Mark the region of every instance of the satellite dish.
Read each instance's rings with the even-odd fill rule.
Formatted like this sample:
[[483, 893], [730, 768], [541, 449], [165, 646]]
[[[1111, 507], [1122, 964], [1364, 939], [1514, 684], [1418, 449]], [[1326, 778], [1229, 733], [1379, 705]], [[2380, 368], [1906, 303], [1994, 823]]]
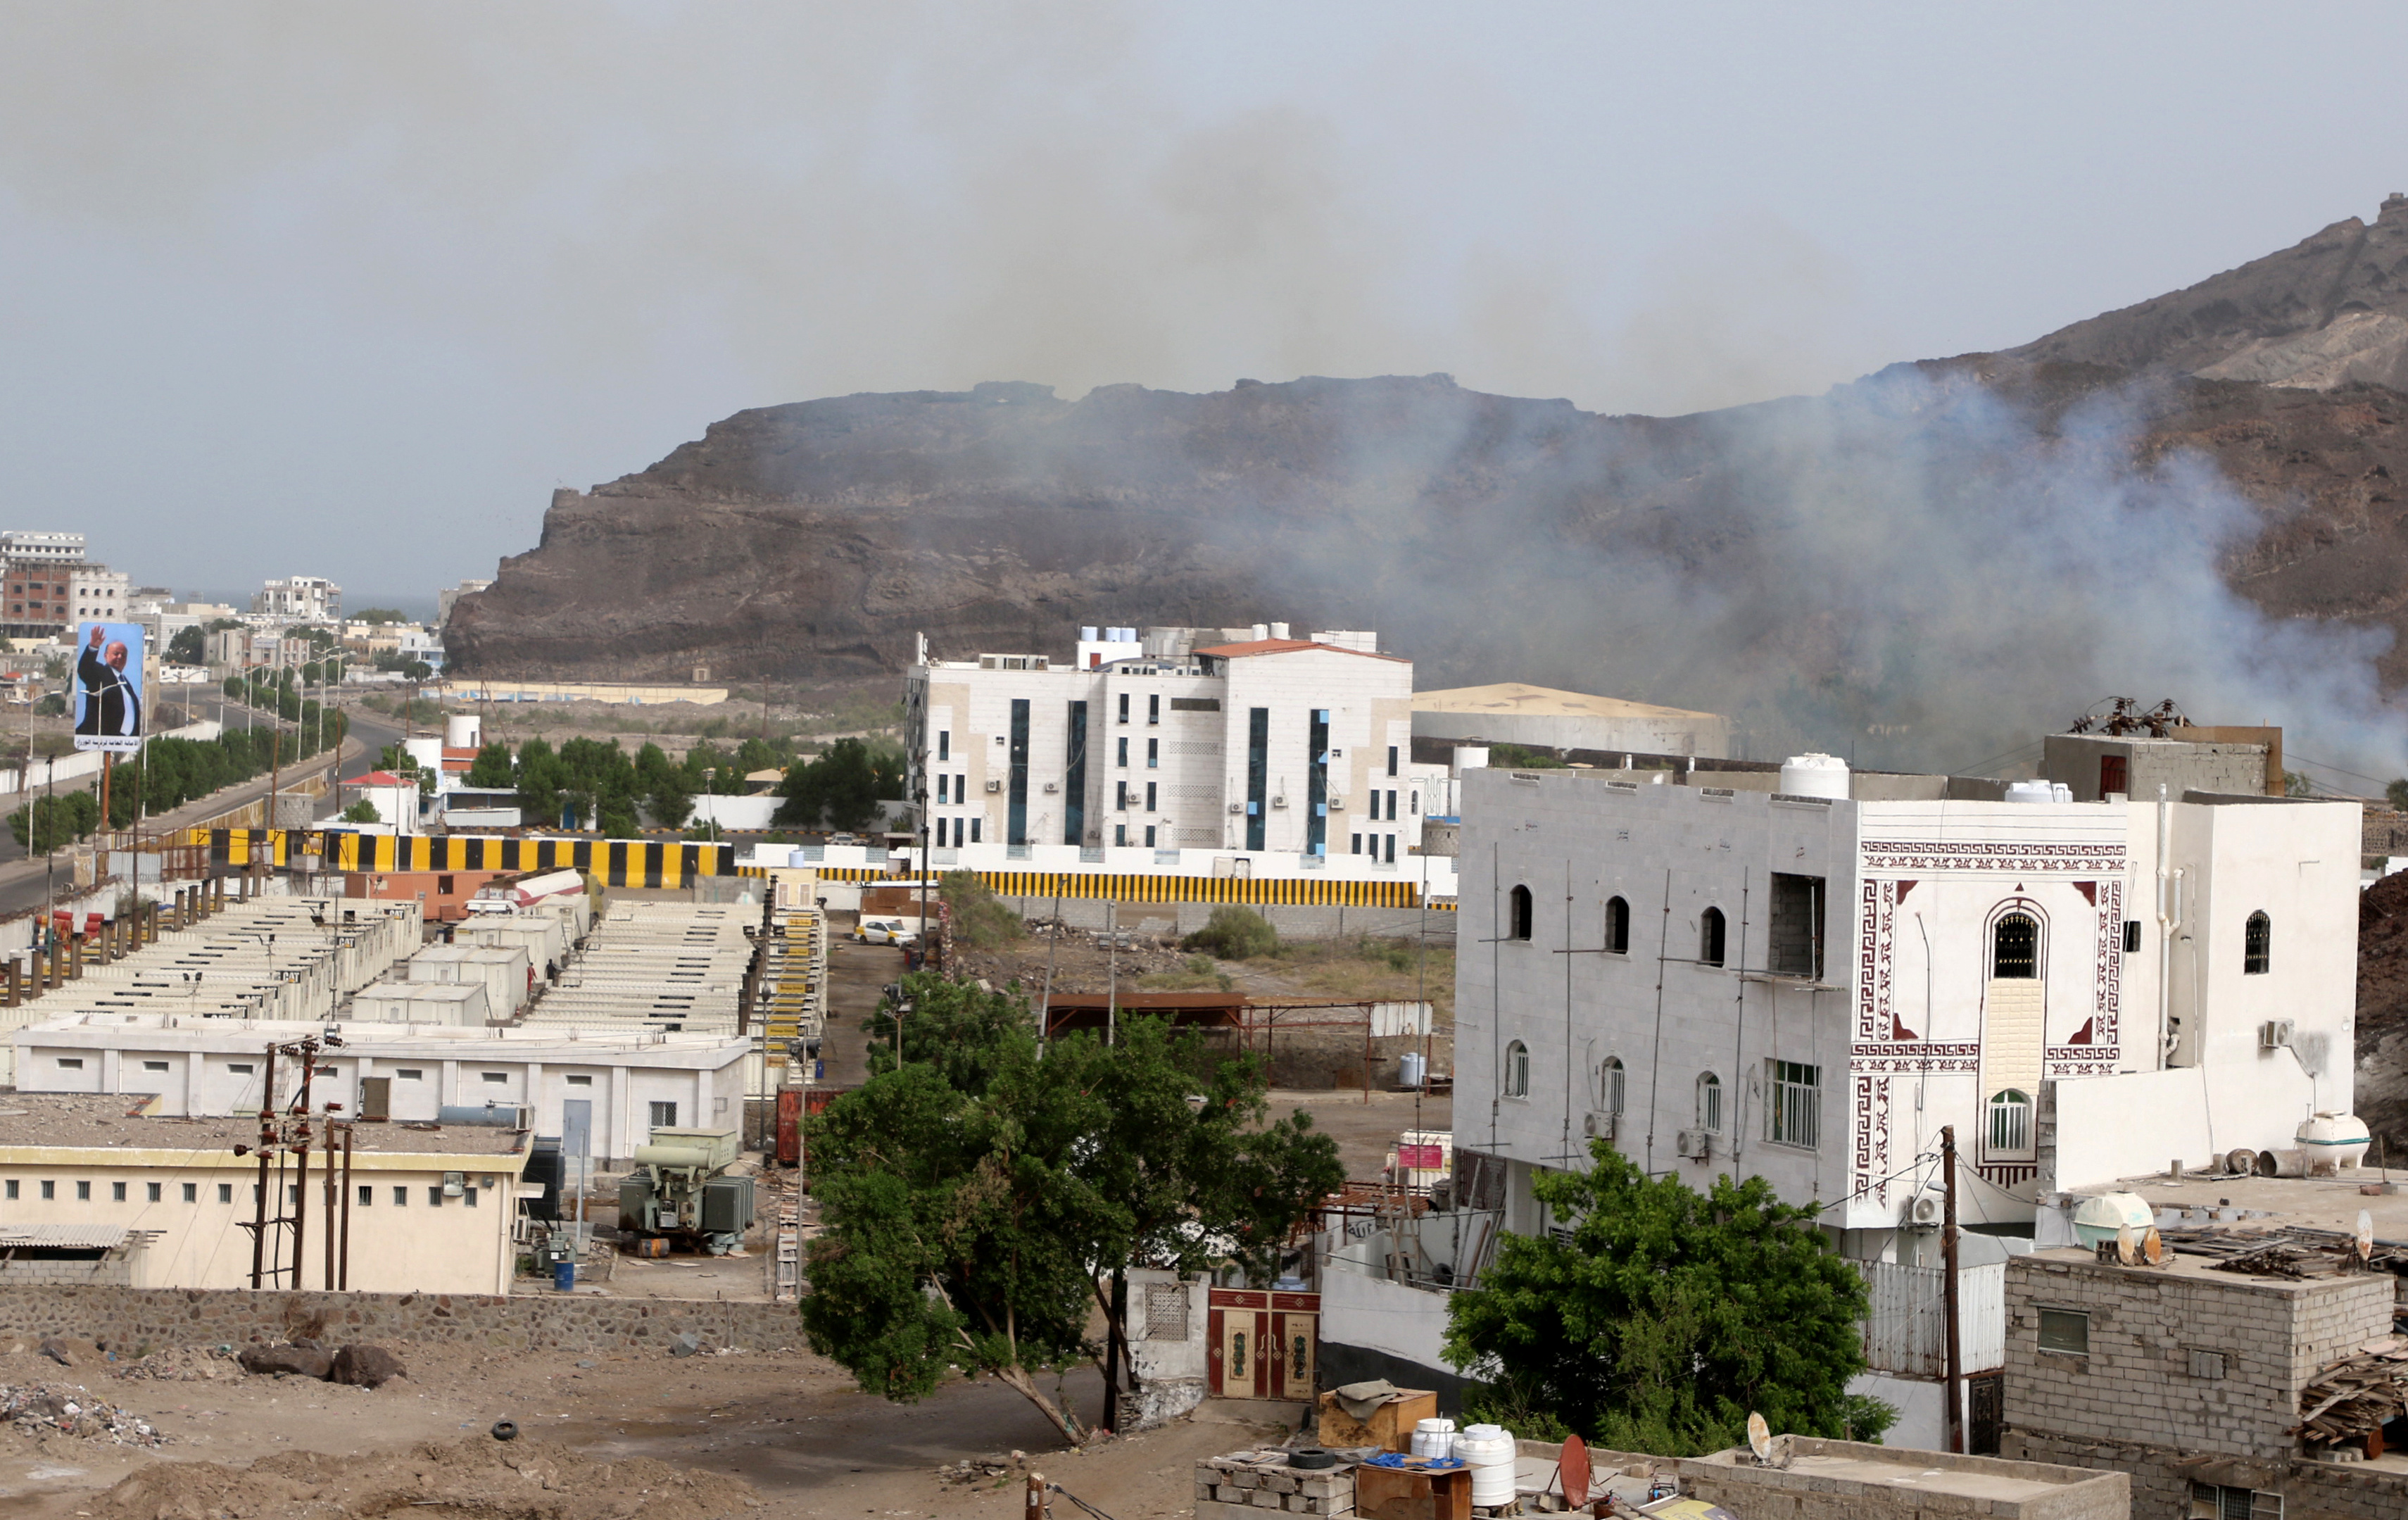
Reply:
[[2373, 1230], [2371, 1213], [2362, 1209], [2358, 1215], [2356, 1234], [2356, 1248], [2360, 1262], [2371, 1261], [2373, 1246]]
[[1746, 1425], [1749, 1446], [1759, 1464], [1770, 1465], [1772, 1459], [1770, 1433], [1767, 1423], [1760, 1413], [1751, 1412]]
[[2119, 1226], [2116, 1240], [2118, 1260], [2128, 1266], [2137, 1265], [2140, 1260], [2140, 1246], [2131, 1225], [2128, 1222]]
[[1592, 1485], [1592, 1471], [1584, 1442], [1576, 1433], [1567, 1437], [1560, 1455], [1559, 1470], [1562, 1492], [1567, 1505], [1575, 1512], [1586, 1508]]
[[2147, 1232], [2143, 1242], [2143, 1254], [2145, 1260], [2150, 1266], [2160, 1267], [2165, 1264], [2166, 1255], [2164, 1246], [2159, 1231], [2153, 1226]]

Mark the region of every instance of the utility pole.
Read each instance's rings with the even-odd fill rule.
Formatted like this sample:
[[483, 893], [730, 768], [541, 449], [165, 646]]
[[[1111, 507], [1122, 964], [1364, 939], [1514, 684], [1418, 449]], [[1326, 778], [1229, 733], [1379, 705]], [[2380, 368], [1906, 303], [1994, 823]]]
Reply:
[[1116, 977], [1117, 929], [1117, 899], [1107, 901], [1108, 993], [1107, 1045], [1116, 1043], [1117, 982]]
[[1956, 1154], [1953, 1125], [1941, 1129], [1943, 1186], [1942, 1259], [1944, 1312], [1944, 1389], [1947, 1450], [1960, 1455], [1964, 1451], [1959, 1312]]

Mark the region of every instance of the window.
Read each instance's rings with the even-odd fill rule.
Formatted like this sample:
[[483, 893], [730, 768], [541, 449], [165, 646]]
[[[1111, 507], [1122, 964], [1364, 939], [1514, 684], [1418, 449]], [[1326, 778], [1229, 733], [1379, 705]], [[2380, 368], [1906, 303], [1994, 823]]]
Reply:
[[374, 1189], [372, 1185], [362, 1184], [357, 1187], [357, 1205], [366, 1208], [373, 1205]]
[[1150, 813], [1157, 811], [1157, 791], [1158, 783], [1149, 781], [1145, 785], [1145, 798], [1144, 810]]
[[1144, 1289], [1145, 1340], [1152, 1341], [1184, 1341], [1188, 1335], [1189, 1305], [1188, 1291], [1184, 1285], [1174, 1283], [1148, 1283]]
[[1376, 788], [1368, 793], [1368, 816], [1372, 821], [1378, 821], [1380, 816], [1380, 793]]
[[2109, 755], [2100, 757], [2099, 779], [2099, 788], [2101, 799], [2112, 794], [2128, 794], [2128, 761], [2127, 756]]
[[13, 1201], [20, 1199], [20, 1183], [18, 1180], [10, 1179], [5, 1183], [5, 1197], [7, 1200]]
[[2021, 1090], [2008, 1089], [1992, 1096], [1987, 1106], [1987, 1130], [1989, 1149], [1995, 1153], [2021, 1154], [2029, 1151], [2032, 1143], [2032, 1107], [2030, 1097]]
[[78, 1181], [77, 1185], [77, 1201], [89, 1201], [92, 1197], [92, 1183], [88, 1181]]
[[1130, 695], [1126, 693], [1123, 693], [1118, 695], [1117, 713], [1118, 724], [1126, 724], [1130, 720]]
[[1627, 954], [1629, 947], [1630, 917], [1629, 904], [1622, 897], [1617, 896], [1609, 899], [1606, 905], [1604, 925], [1604, 947], [1610, 954]]
[[40, 1195], [43, 1200], [54, 1200], [56, 1197], [55, 1188], [55, 1182], [51, 1180], [43, 1180], [40, 1184]]
[[217, 1187], [217, 1201], [222, 1204], [231, 1204], [234, 1200], [234, 1189], [232, 1183], [219, 1183]]
[[1507, 937], [1513, 939], [1527, 941], [1533, 938], [1533, 900], [1530, 889], [1523, 885], [1512, 887], [1509, 896], [1510, 911], [1510, 925]]
[[[127, 1183], [114, 1181], [111, 1184], [111, 1201], [120, 1202], [127, 1201], [128, 1196]], [[157, 1184], [150, 1184], [154, 1190]]]
[[2088, 1312], [2042, 1308], [2038, 1312], [2038, 1346], [2041, 1351], [2081, 1355], [2087, 1355]]
[[2271, 920], [2263, 911], [2251, 913], [2244, 925], [2244, 974], [2262, 975], [2269, 971], [2271, 961]]
[[1148, 724], [1158, 724], [1160, 721], [1160, 705], [1161, 699], [1159, 694], [1149, 694]]
[[973, 843], [981, 842], [982, 821], [980, 817], [972, 817], [969, 821], [969, 840]]
[[673, 1128], [678, 1126], [678, 1105], [674, 1102], [652, 1101], [649, 1105], [650, 1126], [654, 1128]]
[[2136, 954], [2142, 949], [2142, 921], [2125, 921], [2123, 927], [2123, 950], [2125, 954]]
[[1604, 1111], [1617, 1116], [1624, 1111], [1627, 1089], [1627, 1069], [1618, 1057], [1609, 1057], [1600, 1068], [1599, 1099]]
[[1350, 835], [1350, 853], [1358, 855], [1362, 853], [1362, 847], [1363, 836], [1358, 833]]
[[1399, 746], [1387, 746], [1386, 774], [1391, 777], [1398, 776], [1399, 753]]
[[2037, 978], [2039, 925], [2037, 920], [2028, 914], [2018, 911], [2007, 913], [1998, 920], [1994, 929], [1992, 978], [1996, 980], [2028, 980]]
[[937, 757], [939, 762], [950, 761], [950, 731], [941, 729], [937, 735], [938, 744], [938, 753]]
[[190, 1183], [181, 1184], [181, 1200], [186, 1203], [196, 1203], [198, 1188], [197, 1184]]
[[1159, 768], [1159, 739], [1150, 738], [1147, 741], [1147, 753], [1146, 761], [1148, 768]]
[[408, 1191], [407, 1186], [397, 1185], [393, 1188], [393, 1204], [396, 1207], [406, 1207], [408, 1200]]
[[230, 1063], [228, 1068], [229, 1072], [234, 1075], [246, 1076], [253, 1074], [255, 1068], [253, 1064], [248, 1063]]
[[480, 1078], [484, 1083], [498, 1084], [507, 1083], [509, 1075], [505, 1072], [495, 1071], [482, 1071]]
[[421, 1068], [397, 1068], [394, 1075], [399, 1080], [413, 1081], [423, 1080], [423, 1072]]
[[1699, 920], [1700, 937], [1698, 957], [1701, 964], [1711, 967], [1723, 967], [1726, 957], [1726, 919], [1720, 909], [1710, 907], [1704, 911]]
[[591, 1074], [570, 1074], [565, 1080], [566, 1084], [572, 1086], [591, 1087], [595, 1082]]
[[2188, 1372], [2191, 1377], [2208, 1380], [2221, 1380], [2227, 1377], [2227, 1358], [2224, 1353], [2199, 1349], [2191, 1349], [2187, 1352]]
[[1396, 860], [1397, 835], [1391, 834], [1385, 837], [1385, 863], [1393, 865]]
[[1523, 1041], [1515, 1040], [1509, 1043], [1505, 1051], [1504, 1097], [1526, 1098], [1529, 1089], [1529, 1053]]
[[1114, 830], [1113, 843], [1115, 847], [1125, 847], [1128, 844], [1127, 836], [1127, 825], [1124, 824], [1115, 824]]
[[1768, 1062], [1770, 1100], [1766, 1108], [1766, 1140], [1770, 1142], [1813, 1149], [1819, 1144], [1819, 1068], [1812, 1065], [1777, 1060]]
[[1770, 931], [1770, 969], [1775, 973], [1820, 981], [1824, 969], [1824, 878], [1776, 872], [1771, 875], [1771, 916]]
[[1149, 825], [1144, 827], [1144, 847], [1149, 848], [1154, 848], [1156, 844], [1156, 829], [1154, 825]]
[[463, 1189], [463, 1199], [465, 1206], [473, 1208], [478, 1206], [478, 1189], [473, 1186], [467, 1186]]
[[1115, 783], [1115, 810], [1126, 810], [1129, 806], [1129, 782], [1123, 781]]
[[439, 1184], [429, 1184], [427, 1191], [427, 1203], [430, 1208], [440, 1208], [443, 1204], [443, 1186]]
[[57, 1066], [64, 1069], [81, 1070], [84, 1066], [84, 1060], [79, 1057], [58, 1057]]
[[1698, 1128], [1719, 1135], [1723, 1126], [1723, 1090], [1718, 1075], [1706, 1071], [1696, 1080], [1696, 1112]]
[[1124, 736], [1117, 739], [1116, 762], [1119, 767], [1124, 767], [1129, 766], [1129, 738]]
[[170, 1069], [168, 1061], [146, 1060], [141, 1063], [143, 1070], [147, 1073], [165, 1073]]
[[2190, 1486], [2189, 1520], [2284, 1520], [2284, 1497], [2281, 1493], [2193, 1482]]
[[437, 892], [440, 895], [449, 896], [455, 892], [455, 878], [452, 875], [438, 875], [437, 882]]
[[938, 777], [938, 789], [937, 801], [939, 806], [951, 805], [951, 775], [940, 773]]

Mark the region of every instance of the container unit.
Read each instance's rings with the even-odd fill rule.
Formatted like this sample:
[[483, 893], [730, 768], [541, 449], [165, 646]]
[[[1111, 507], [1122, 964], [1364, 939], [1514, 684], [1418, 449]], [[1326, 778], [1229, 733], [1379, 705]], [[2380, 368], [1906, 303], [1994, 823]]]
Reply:
[[493, 1019], [484, 982], [393, 982], [378, 983], [356, 994], [344, 1016], [346, 1022], [442, 1025], [474, 1028], [508, 1021]]
[[464, 982], [477, 980], [486, 987], [489, 1009], [498, 1017], [515, 1017], [532, 996], [533, 971], [524, 947], [515, 945], [485, 946], [454, 944], [428, 946], [405, 963], [406, 980], [420, 982]]

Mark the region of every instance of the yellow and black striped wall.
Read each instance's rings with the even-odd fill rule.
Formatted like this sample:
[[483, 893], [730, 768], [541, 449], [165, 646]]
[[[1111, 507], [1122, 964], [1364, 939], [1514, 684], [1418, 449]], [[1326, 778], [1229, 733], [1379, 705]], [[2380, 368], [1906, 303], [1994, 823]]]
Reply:
[[190, 831], [183, 843], [208, 847], [213, 863], [236, 867], [261, 862], [288, 866], [292, 851], [319, 853], [325, 870], [378, 873], [492, 870], [528, 873], [571, 868], [593, 874], [610, 887], [678, 887], [696, 878], [736, 875], [736, 849], [732, 845], [650, 839], [542, 839], [480, 836], [399, 836], [333, 830], [312, 831], [217, 829]]
[[[1131, 902], [1176, 902], [1408, 908], [1420, 907], [1418, 883], [1301, 878], [1255, 879], [1094, 872], [1026, 872], [975, 870], [971, 873], [998, 896], [1097, 898]], [[814, 867], [821, 879], [865, 884], [916, 885], [917, 877], [891, 875], [880, 868]]]

